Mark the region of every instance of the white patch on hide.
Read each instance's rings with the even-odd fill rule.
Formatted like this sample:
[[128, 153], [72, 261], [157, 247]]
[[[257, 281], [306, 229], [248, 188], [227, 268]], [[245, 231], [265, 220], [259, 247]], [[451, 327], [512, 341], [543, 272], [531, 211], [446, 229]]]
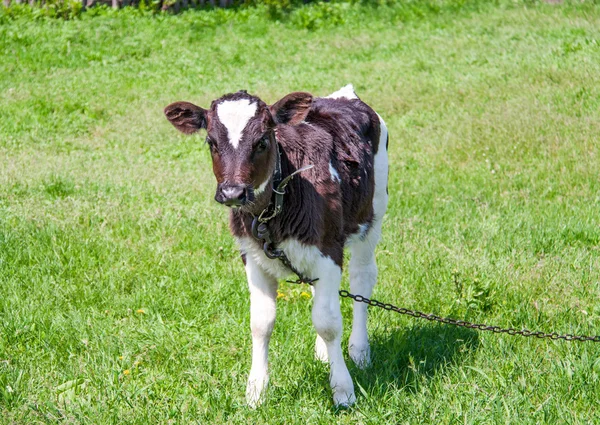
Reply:
[[[334, 264], [331, 258], [323, 256], [322, 252], [315, 246], [304, 244], [294, 239], [287, 239], [277, 245], [277, 248], [283, 249], [286, 255], [297, 269], [308, 277], [313, 278], [320, 273], [319, 267], [322, 265], [323, 261]], [[255, 240], [249, 237], [237, 239], [241, 252], [252, 257], [257, 264], [268, 274], [278, 279], [285, 278], [293, 273], [277, 259], [269, 259]]]
[[263, 193], [265, 190], [270, 180], [268, 177], [258, 188], [254, 189], [254, 193], [256, 197], [257, 196]]
[[327, 96], [326, 97], [326, 98], [335, 99], [343, 98], [350, 99], [358, 99], [358, 98], [355, 92], [352, 84], [348, 84], [337, 91]]
[[331, 162], [329, 162], [329, 171], [331, 175], [331, 180], [339, 183], [341, 180], [339, 175], [337, 171], [333, 166]]
[[378, 113], [380, 121], [380, 138], [378, 151], [374, 158], [375, 188], [373, 202], [375, 220], [381, 220], [387, 208], [388, 200], [387, 183], [388, 185], [388, 171], [389, 165], [388, 158], [388, 154], [386, 146], [388, 135], [388, 130], [386, 124]]

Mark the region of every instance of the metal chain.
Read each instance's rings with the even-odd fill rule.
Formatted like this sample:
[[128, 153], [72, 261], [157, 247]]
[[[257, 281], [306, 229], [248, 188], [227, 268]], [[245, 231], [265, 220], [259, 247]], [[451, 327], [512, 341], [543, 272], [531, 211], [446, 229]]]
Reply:
[[367, 298], [361, 295], [355, 295], [345, 290], [339, 290], [340, 297], [350, 298], [357, 302], [360, 302], [389, 311], [393, 311], [397, 313], [427, 320], [455, 326], [497, 333], [527, 337], [546, 338], [554, 340], [577, 341], [584, 342], [588, 341], [595, 342], [600, 342], [600, 335], [593, 336], [551, 333], [547, 333], [540, 331], [531, 331], [527, 329], [502, 328], [498, 326], [490, 326], [483, 324], [479, 324], [466, 321], [443, 317], [432, 314], [427, 314], [419, 311], [402, 308], [375, 300]]
[[[459, 327], [502, 334], [507, 334], [512, 336], [535, 337], [541, 339], [588, 342], [600, 342], [600, 335], [593, 336], [551, 333], [547, 333], [540, 331], [531, 331], [527, 329], [504, 328], [497, 326], [490, 326], [485, 324], [481, 324], [430, 314], [424, 313], [420, 311], [399, 307], [392, 304], [382, 302], [359, 295], [352, 294], [346, 290], [340, 290], [339, 295], [344, 298], [350, 298], [357, 302], [360, 302], [389, 311], [393, 311], [400, 314]], [[296, 272], [293, 267], [290, 267], [289, 259], [283, 253], [283, 258], [279, 257], [281, 261], [299, 276], [298, 281], [286, 281], [290, 283], [301, 284], [308, 284], [312, 286], [315, 280], [311, 280]]]

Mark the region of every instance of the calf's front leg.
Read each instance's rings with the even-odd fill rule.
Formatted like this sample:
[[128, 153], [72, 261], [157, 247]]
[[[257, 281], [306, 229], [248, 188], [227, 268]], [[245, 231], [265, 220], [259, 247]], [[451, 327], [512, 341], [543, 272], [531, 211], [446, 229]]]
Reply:
[[342, 321], [338, 291], [341, 283], [341, 268], [329, 258], [323, 257], [319, 262], [316, 275], [319, 279], [314, 285], [314, 297], [312, 313], [312, 320], [317, 333], [324, 343], [329, 361], [330, 367], [330, 384], [332, 389], [334, 404], [338, 406], [346, 406], [354, 403], [355, 397], [353, 383], [345, 363], [341, 347]]
[[263, 402], [268, 382], [268, 346], [275, 322], [276, 308], [277, 280], [266, 273], [249, 255], [245, 265], [250, 294], [250, 317], [252, 337], [252, 364], [246, 390], [246, 399], [249, 406], [255, 408]]

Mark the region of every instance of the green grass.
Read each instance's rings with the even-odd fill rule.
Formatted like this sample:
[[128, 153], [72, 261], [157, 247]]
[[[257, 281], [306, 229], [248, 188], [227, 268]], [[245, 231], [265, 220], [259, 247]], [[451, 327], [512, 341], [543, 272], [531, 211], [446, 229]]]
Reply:
[[[276, 327], [271, 346], [271, 386], [266, 404], [255, 412], [245, 407], [244, 390], [250, 363], [249, 305], [243, 268], [227, 226], [227, 212], [212, 201], [215, 184], [203, 138], [179, 136], [162, 115], [162, 107], [175, 100], [190, 100], [204, 106], [223, 93], [245, 88], [271, 103], [295, 89], [325, 95], [352, 81], [359, 95], [385, 118], [390, 129], [390, 205], [378, 254], [380, 281], [373, 298], [411, 308], [486, 323], [568, 333], [600, 334], [600, 10], [593, 4], [483, 3], [437, 2], [426, 9], [337, 5], [312, 27], [293, 17], [276, 22], [253, 10], [184, 13], [178, 16], [142, 16], [134, 10], [69, 21], [0, 17], [0, 389], [0, 424], [128, 424], [247, 423], [476, 424], [599, 423], [600, 349], [599, 345], [521, 339], [450, 328], [373, 310], [369, 315], [375, 366], [362, 372], [348, 361], [359, 397], [355, 408], [337, 413], [332, 407], [326, 369], [313, 359], [314, 332], [304, 288], [282, 284]], [[351, 314], [350, 302], [342, 301], [346, 343]], [[301, 8], [307, 17], [323, 14], [321, 9]]]

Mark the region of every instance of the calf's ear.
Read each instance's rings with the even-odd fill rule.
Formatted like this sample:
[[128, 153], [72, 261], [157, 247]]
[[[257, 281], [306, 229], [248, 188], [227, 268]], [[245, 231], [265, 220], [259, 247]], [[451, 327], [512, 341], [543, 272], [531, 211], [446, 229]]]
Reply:
[[295, 92], [289, 94], [274, 104], [269, 107], [272, 116], [276, 124], [284, 124], [295, 125], [303, 121], [304, 121], [310, 110], [313, 98], [310, 93], [302, 92]]
[[164, 110], [164, 112], [167, 118], [175, 128], [186, 134], [191, 134], [196, 132], [202, 128], [207, 129], [206, 113], [207, 111], [200, 107], [188, 102], [176, 102], [167, 106]]

